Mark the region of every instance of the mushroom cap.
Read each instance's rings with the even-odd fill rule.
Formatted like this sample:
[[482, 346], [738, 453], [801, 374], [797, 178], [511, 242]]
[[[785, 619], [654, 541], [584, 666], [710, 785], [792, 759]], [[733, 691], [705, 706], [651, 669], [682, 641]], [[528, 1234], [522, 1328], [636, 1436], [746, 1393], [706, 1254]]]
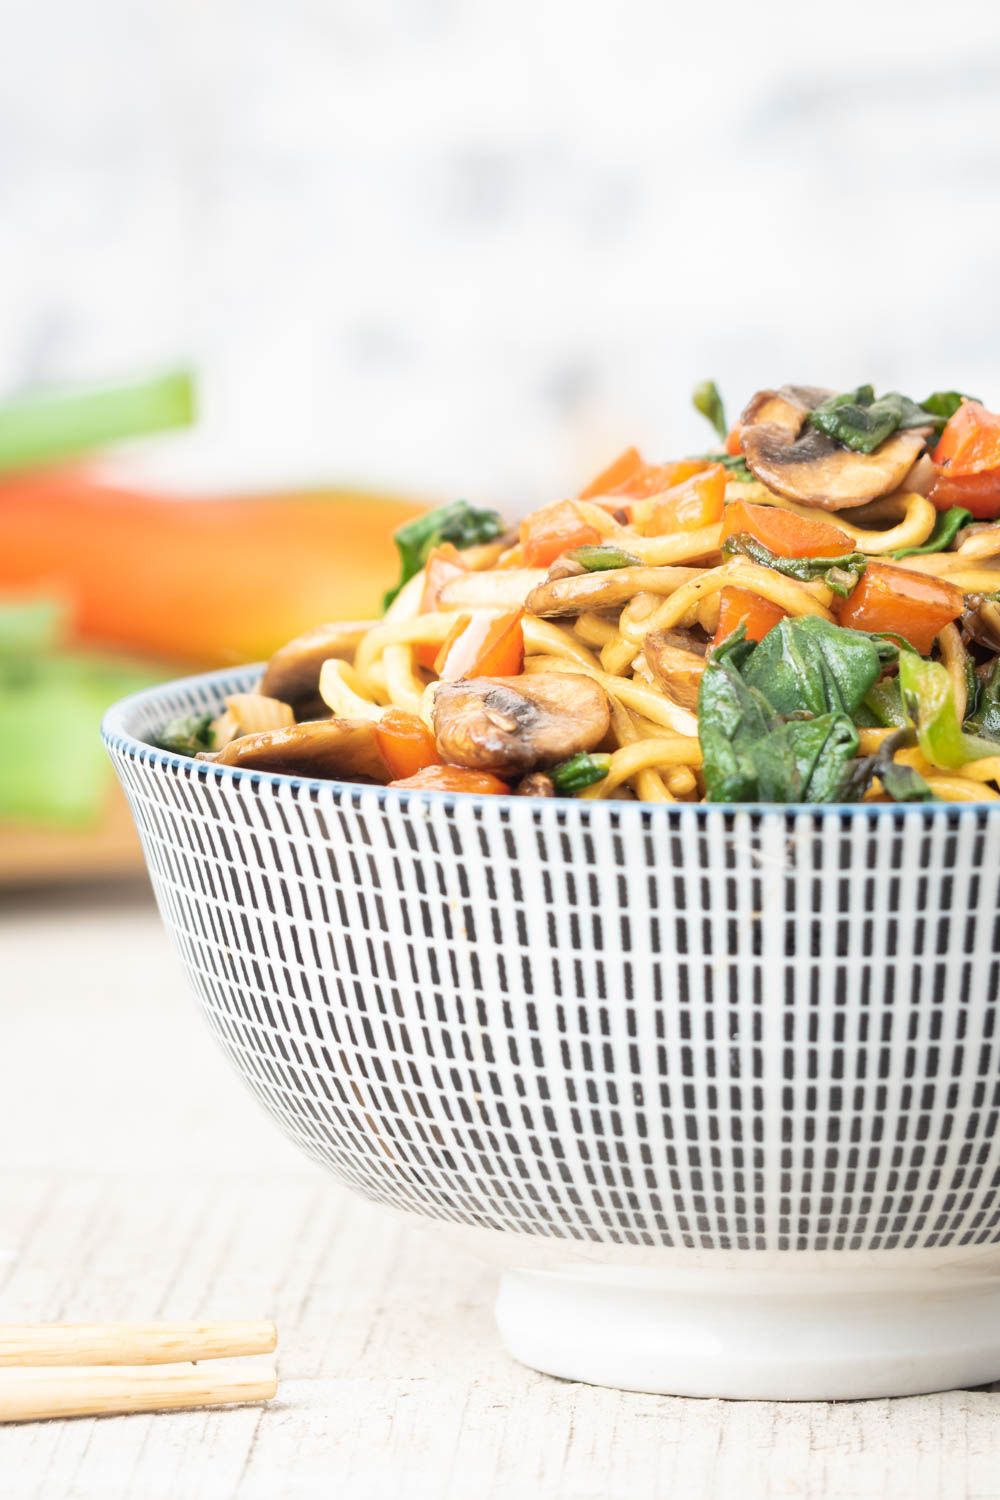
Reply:
[[228, 743], [216, 757], [216, 762], [237, 767], [334, 779], [367, 780], [385, 784], [390, 778], [377, 745], [374, 722], [333, 718], [301, 723], [290, 727], [245, 735]]
[[643, 642], [643, 656], [656, 683], [673, 701], [690, 710], [697, 710], [700, 687], [706, 664], [704, 645], [700, 651], [692, 648], [692, 639], [678, 632], [650, 632]]
[[296, 707], [318, 701], [318, 688], [320, 672], [325, 661], [331, 658], [342, 658], [352, 654], [365, 634], [380, 622], [372, 620], [323, 624], [287, 643], [272, 656], [266, 668], [258, 691], [264, 695], [279, 699]]
[[447, 762], [473, 769], [520, 775], [540, 766], [552, 765], [578, 752], [593, 749], [606, 737], [611, 723], [608, 695], [596, 681], [582, 674], [540, 673], [529, 676], [468, 679], [438, 687], [434, 697], [433, 719], [438, 751]]
[[833, 392], [817, 387], [784, 386], [778, 390], [762, 390], [755, 395], [740, 418], [742, 448], [747, 464], [754, 476], [771, 490], [797, 502], [829, 510], [838, 510], [859, 506], [901, 487], [924, 447], [928, 430], [916, 429], [894, 433], [870, 455], [847, 449], [811, 426], [805, 428], [807, 416]]
[[970, 639], [994, 652], [1000, 652], [1000, 606], [994, 601], [977, 596], [969, 596], [966, 601], [967, 606], [961, 622], [964, 634]]

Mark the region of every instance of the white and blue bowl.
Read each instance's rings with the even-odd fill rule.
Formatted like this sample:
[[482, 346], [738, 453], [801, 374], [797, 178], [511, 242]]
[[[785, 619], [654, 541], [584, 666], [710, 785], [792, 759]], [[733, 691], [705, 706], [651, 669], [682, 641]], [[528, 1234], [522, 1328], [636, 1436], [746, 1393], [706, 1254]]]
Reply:
[[996, 804], [747, 808], [452, 796], [249, 772], [174, 756], [147, 743], [172, 715], [212, 708], [258, 679], [251, 670], [195, 677], [129, 697], [107, 714], [104, 735], [136, 820], [160, 909], [209, 1021], [230, 1060], [283, 1130], [342, 1181], [380, 1203], [447, 1225], [504, 1267], [496, 1314], [505, 1344], [519, 1360], [556, 1375], [632, 1389], [730, 1397], [827, 1398], [906, 1394], [1000, 1378], [1000, 814]]

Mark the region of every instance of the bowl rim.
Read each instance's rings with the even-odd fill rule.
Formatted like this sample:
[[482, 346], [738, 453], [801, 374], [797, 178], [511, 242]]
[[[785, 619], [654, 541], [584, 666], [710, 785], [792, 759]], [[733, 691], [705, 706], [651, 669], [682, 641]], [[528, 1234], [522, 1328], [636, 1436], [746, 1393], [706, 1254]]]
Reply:
[[101, 736], [107, 750], [166, 770], [194, 772], [205, 782], [282, 786], [312, 795], [373, 795], [381, 804], [405, 808], [412, 804], [441, 804], [448, 807], [497, 808], [553, 809], [564, 815], [572, 810], [586, 820], [598, 810], [629, 816], [639, 813], [648, 818], [702, 818], [712, 815], [751, 814], [789, 819], [806, 815], [817, 817], [938, 817], [943, 815], [1000, 813], [1000, 802], [838, 803], [636, 803], [611, 798], [593, 801], [526, 796], [499, 798], [484, 794], [384, 786], [221, 765], [164, 750], [137, 736], [129, 726], [136, 714], [187, 691], [217, 689], [245, 692], [258, 681], [265, 663], [257, 662], [196, 673], [158, 683], [118, 700], [107, 709], [101, 722]]

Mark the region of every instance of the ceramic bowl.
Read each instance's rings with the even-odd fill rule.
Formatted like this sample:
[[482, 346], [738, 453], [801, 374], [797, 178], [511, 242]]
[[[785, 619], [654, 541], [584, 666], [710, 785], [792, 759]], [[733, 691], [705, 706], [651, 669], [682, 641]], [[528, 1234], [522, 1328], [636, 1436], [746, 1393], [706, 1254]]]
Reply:
[[733, 1397], [826, 1398], [905, 1394], [1000, 1377], [1000, 813], [991, 805], [734, 808], [495, 798], [411, 792], [237, 771], [151, 749], [146, 739], [176, 713], [208, 709], [257, 680], [253, 671], [199, 676], [130, 697], [107, 715], [104, 735], [135, 816], [160, 909], [210, 1024], [231, 1062], [283, 1130], [343, 1182], [378, 1202], [447, 1226], [503, 1265], [497, 1312], [501, 1338], [520, 1361], [563, 1377], [647, 1391]]

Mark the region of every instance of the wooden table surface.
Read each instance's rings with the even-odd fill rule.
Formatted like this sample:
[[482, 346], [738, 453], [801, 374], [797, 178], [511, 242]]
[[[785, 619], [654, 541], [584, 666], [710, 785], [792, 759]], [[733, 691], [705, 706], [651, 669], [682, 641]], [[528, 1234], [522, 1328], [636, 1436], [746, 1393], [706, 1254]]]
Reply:
[[618, 1393], [550, 1379], [513, 1364], [498, 1345], [492, 1325], [493, 1274], [417, 1227], [351, 1196], [284, 1142], [229, 1070], [196, 1012], [145, 888], [131, 886], [79, 895], [6, 896], [0, 911], [0, 1125], [0, 1320], [13, 1321], [275, 1316], [279, 1326], [280, 1398], [269, 1407], [0, 1427], [0, 1496], [46, 1500], [287, 1500], [316, 1496], [363, 1500], [479, 1500], [571, 1497], [575, 1500], [768, 1500], [833, 1496], [840, 1500], [1000, 1500], [1000, 1393], [981, 1391], [846, 1404], [731, 1403]]

